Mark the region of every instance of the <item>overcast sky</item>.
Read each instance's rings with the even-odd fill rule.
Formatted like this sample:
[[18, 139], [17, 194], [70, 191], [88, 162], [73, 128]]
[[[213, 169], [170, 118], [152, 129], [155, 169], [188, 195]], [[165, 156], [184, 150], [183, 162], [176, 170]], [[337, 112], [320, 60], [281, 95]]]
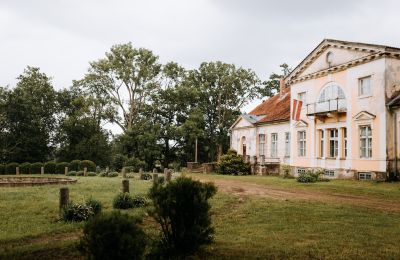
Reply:
[[230, 0], [161, 0], [157, 1], [145, 0], [141, 1], [97, 0], [38, 0], [32, 1], [0, 0], [0, 85], [13, 87], [17, 83], [15, 79], [27, 65], [40, 67], [43, 72], [52, 77], [54, 85], [57, 89], [70, 86], [73, 79], [81, 79], [88, 67], [88, 62], [103, 57], [113, 44], [131, 42], [136, 47], [144, 47], [153, 50], [160, 58], [161, 62], [175, 61], [187, 68], [196, 68], [201, 62], [219, 60], [255, 70], [261, 79], [266, 79], [270, 73], [280, 70], [278, 65], [285, 62], [294, 67], [320, 42], [326, 38], [382, 44], [400, 47], [399, 13], [400, 1], [370, 0], [339, 0], [333, 1], [311, 0], [294, 1]]

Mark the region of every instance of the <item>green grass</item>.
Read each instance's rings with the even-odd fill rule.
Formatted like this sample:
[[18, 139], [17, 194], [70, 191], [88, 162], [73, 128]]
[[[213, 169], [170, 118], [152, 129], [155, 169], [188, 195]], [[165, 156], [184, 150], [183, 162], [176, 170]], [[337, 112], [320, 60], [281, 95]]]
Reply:
[[[211, 200], [212, 206], [213, 222], [216, 230], [215, 243], [207, 247], [194, 257], [201, 259], [363, 259], [399, 259], [398, 242], [400, 238], [400, 214], [368, 209], [361, 206], [337, 203], [332, 204], [315, 201], [279, 200], [256, 197], [240, 197], [224, 193], [219, 193]], [[58, 194], [60, 186], [50, 186], [11, 188], [0, 188], [0, 256], [25, 259], [78, 258], [79, 256], [74, 246], [75, 241], [51, 240], [51, 238], [81, 230], [82, 224], [67, 224], [58, 220]], [[399, 196], [399, 183], [376, 183], [352, 181], [335, 181], [306, 185], [298, 183], [294, 180], [286, 180], [274, 177], [236, 176], [237, 177], [209, 175], [210, 178], [231, 179], [285, 188], [307, 189], [311, 191], [346, 194], [363, 195], [375, 198], [394, 200]], [[122, 178], [78, 177], [78, 184], [69, 185], [71, 201], [82, 202], [90, 196], [101, 201], [107, 211], [112, 210], [112, 199], [120, 191]], [[152, 181], [130, 180], [130, 189], [132, 194], [145, 194], [150, 186]], [[145, 221], [144, 225], [147, 232], [152, 235], [157, 234], [153, 223]], [[132, 209], [124, 211], [130, 214], [144, 216], [144, 209]], [[41, 241], [42, 236], [48, 238], [45, 242]]]

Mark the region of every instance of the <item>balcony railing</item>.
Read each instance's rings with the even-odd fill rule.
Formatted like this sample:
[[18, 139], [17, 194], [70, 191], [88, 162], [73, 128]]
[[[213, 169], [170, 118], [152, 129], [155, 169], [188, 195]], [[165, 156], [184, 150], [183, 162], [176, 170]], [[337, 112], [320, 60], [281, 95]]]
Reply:
[[321, 115], [333, 112], [346, 112], [347, 110], [346, 99], [342, 98], [335, 98], [337, 99], [333, 99], [325, 101], [307, 104], [307, 115], [316, 115], [320, 114]]

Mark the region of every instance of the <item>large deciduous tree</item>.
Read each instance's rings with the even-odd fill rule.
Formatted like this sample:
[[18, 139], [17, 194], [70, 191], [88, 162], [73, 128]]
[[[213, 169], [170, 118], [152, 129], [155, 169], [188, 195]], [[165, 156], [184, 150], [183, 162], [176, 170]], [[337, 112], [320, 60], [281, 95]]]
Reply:
[[88, 72], [83, 79], [74, 83], [76, 85], [82, 86], [93, 93], [99, 98], [104, 98], [117, 107], [118, 113], [108, 114], [108, 118], [110, 122], [115, 123], [125, 132], [132, 130], [136, 121], [138, 121], [140, 113], [150, 98], [151, 94], [159, 90], [159, 77], [161, 66], [158, 62], [158, 57], [153, 54], [150, 50], [142, 48], [134, 48], [131, 43], [112, 46], [111, 50], [105, 54], [106, 57], [90, 63]]

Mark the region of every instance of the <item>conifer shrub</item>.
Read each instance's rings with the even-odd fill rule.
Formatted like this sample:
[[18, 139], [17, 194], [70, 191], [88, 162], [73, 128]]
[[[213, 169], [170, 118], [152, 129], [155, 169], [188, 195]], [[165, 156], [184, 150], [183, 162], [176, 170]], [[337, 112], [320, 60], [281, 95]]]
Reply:
[[56, 174], [65, 174], [65, 167], [66, 167], [70, 168], [67, 170], [71, 170], [68, 162], [59, 162], [61, 163], [57, 163], [56, 166], [55, 170]]
[[76, 222], [85, 221], [89, 219], [90, 217], [94, 216], [94, 212], [91, 206], [89, 206], [85, 204], [80, 204], [72, 202], [69, 202], [62, 210], [62, 219], [66, 222]]
[[43, 163], [39, 162], [34, 162], [36, 163], [32, 163], [30, 169], [30, 173], [33, 174], [40, 174], [41, 172], [41, 167], [43, 167]]
[[87, 259], [143, 259], [147, 244], [147, 239], [146, 235], [139, 224], [141, 222], [138, 218], [134, 218], [116, 211], [105, 214], [101, 214], [93, 218], [86, 223], [83, 230], [83, 236], [80, 241], [78, 248]]
[[77, 176], [77, 172], [75, 171], [69, 171], [67, 174], [67, 176]]
[[44, 164], [44, 172], [47, 174], [55, 174], [56, 172], [56, 163], [52, 161], [49, 161]]
[[5, 168], [5, 174], [16, 174], [16, 167], [19, 167], [19, 164], [15, 162], [11, 162], [13, 163], [8, 163]]
[[26, 162], [21, 164], [20, 163], [19, 168], [20, 174], [30, 174], [31, 163]]
[[119, 176], [118, 172], [109, 172], [108, 174], [107, 172], [107, 177], [118, 177]]
[[0, 175], [4, 175], [5, 173], [6, 166], [4, 164], [0, 164]]
[[157, 184], [152, 187], [149, 193], [149, 197], [153, 202], [154, 207], [149, 212], [161, 227], [161, 235], [152, 253], [153, 258], [169, 259], [182, 258], [197, 251], [203, 245], [210, 244], [213, 240], [214, 230], [211, 224], [210, 208], [209, 199], [215, 195], [217, 190], [213, 183], [203, 183], [184, 177], [180, 177], [166, 185]]
[[87, 170], [88, 171], [95, 172], [96, 170], [96, 165], [93, 161], [87, 160], [82, 160], [80, 164], [80, 169], [83, 170], [86, 166]]
[[92, 177], [97, 176], [96, 172], [87, 172], [87, 175], [88, 177]]
[[87, 200], [86, 200], [85, 204], [90, 207], [91, 207], [94, 215], [96, 215], [100, 213], [101, 213], [102, 209], [102, 205], [100, 201], [96, 200], [91, 197]]
[[240, 155], [237, 155], [236, 151], [232, 150], [228, 150], [227, 154], [221, 156], [220, 160], [217, 164], [217, 173], [225, 175], [249, 175], [251, 171], [250, 165], [249, 163], [245, 163]]

